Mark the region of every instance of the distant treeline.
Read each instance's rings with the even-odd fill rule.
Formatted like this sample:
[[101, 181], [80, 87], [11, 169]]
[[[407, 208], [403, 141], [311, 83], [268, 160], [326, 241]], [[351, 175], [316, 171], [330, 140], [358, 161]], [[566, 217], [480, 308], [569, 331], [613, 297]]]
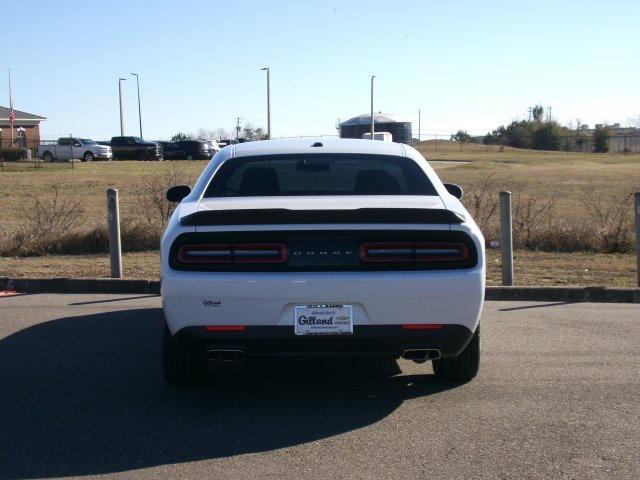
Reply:
[[[516, 148], [557, 151], [568, 148], [567, 138], [572, 137], [575, 145], [582, 145], [591, 134], [578, 130], [574, 131], [562, 126], [555, 121], [549, 118], [545, 120], [543, 117], [544, 109], [539, 105], [532, 109], [532, 120], [513, 121], [507, 125], [503, 125], [486, 134], [481, 141], [486, 145], [503, 145]], [[605, 126], [595, 128], [593, 135], [592, 142], [594, 152], [608, 152], [609, 146], [610, 130]], [[451, 141], [462, 142], [478, 142], [478, 138], [470, 135], [463, 129], [451, 135]]]

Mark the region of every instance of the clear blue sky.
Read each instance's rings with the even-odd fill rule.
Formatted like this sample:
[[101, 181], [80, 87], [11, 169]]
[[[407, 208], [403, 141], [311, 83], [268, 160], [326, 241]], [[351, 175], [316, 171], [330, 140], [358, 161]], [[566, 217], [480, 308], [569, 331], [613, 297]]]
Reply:
[[272, 73], [273, 136], [335, 134], [335, 122], [369, 111], [369, 75], [377, 74], [376, 109], [412, 120], [417, 130], [417, 110], [421, 107], [423, 132], [446, 135], [459, 128], [480, 134], [512, 119], [526, 117], [527, 108], [537, 103], [552, 107], [552, 115], [564, 124], [579, 117], [584, 123], [623, 122], [640, 114], [640, 4], [637, 0], [608, 2], [596, 1], [345, 1], [173, 1], [32, 1], [0, 0], [3, 41], [12, 40], [0, 58], [5, 87], [0, 92], [0, 104], [8, 105], [7, 70], [12, 67], [15, 108], [49, 117], [42, 127], [44, 138], [68, 133], [104, 140], [119, 133], [117, 78], [125, 75], [125, 133], [138, 134], [134, 71], [141, 74], [144, 137], [151, 139], [167, 138], [177, 131], [191, 132], [200, 128], [233, 127], [237, 115], [257, 126], [266, 126], [265, 73], [258, 68], [269, 65]]

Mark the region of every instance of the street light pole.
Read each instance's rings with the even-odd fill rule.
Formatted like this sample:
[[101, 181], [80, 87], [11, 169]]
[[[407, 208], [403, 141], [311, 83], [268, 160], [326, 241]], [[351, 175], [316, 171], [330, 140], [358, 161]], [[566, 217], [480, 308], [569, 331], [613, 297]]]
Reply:
[[260, 70], [267, 72], [267, 138], [270, 139], [272, 138], [271, 133], [272, 135], [271, 128], [271, 110], [270, 103], [271, 105], [270, 98], [270, 71], [269, 67], [265, 67]]
[[126, 80], [126, 78], [119, 78], [119, 96], [120, 118], [120, 130], [121, 136], [124, 136], [124, 125], [123, 104], [123, 99], [122, 82]]
[[374, 140], [374, 133], [375, 129], [374, 124], [374, 80], [377, 76], [373, 75], [371, 77], [371, 128], [370, 126], [371, 134], [371, 140]]
[[139, 114], [139, 132], [140, 138], [143, 138], [142, 129], [141, 109], [140, 92], [139, 75], [135, 73], [130, 74], [136, 77], [137, 85], [138, 106]]

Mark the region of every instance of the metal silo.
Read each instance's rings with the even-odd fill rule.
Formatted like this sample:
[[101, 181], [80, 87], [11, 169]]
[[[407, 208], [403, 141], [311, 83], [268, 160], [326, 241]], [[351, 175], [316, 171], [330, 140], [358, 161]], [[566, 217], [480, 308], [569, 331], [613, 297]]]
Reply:
[[[392, 138], [394, 142], [412, 144], [412, 126], [411, 122], [398, 121], [390, 115], [379, 112], [374, 115], [374, 127], [376, 132], [388, 132], [392, 134]], [[340, 124], [340, 138], [354, 138], [361, 139], [365, 133], [370, 133], [370, 122], [371, 118], [370, 114], [364, 114], [352, 118]]]

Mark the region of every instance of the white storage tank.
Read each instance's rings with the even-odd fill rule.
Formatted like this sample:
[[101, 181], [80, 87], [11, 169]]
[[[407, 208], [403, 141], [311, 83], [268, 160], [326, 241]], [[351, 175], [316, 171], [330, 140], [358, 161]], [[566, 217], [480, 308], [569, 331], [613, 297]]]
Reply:
[[[378, 132], [374, 131], [374, 140], [386, 142], [390, 143], [393, 142], [392, 134], [389, 132]], [[371, 138], [371, 134], [370, 132], [362, 134], [362, 139], [366, 139], [370, 140]]]

